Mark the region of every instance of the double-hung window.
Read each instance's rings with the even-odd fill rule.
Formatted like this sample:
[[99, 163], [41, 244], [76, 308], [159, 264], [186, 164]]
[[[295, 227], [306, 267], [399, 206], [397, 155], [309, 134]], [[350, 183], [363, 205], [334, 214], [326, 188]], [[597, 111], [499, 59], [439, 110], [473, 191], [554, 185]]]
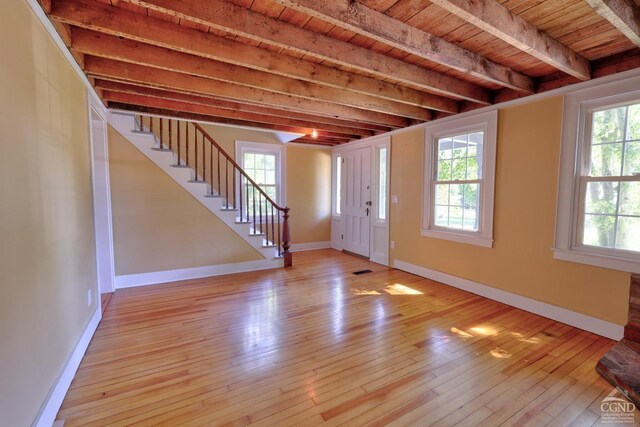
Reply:
[[[615, 85], [608, 90], [598, 88], [567, 96], [565, 100], [565, 128], [563, 135], [554, 256], [559, 259], [584, 263], [627, 271], [640, 272], [640, 91], [615, 93]], [[625, 85], [618, 83], [622, 90]]]
[[[282, 147], [274, 144], [255, 143], [236, 141], [236, 157], [240, 166], [259, 187], [277, 204], [283, 205], [283, 178], [282, 161], [283, 151]], [[272, 215], [271, 208], [266, 199], [245, 179], [240, 179], [240, 193], [243, 198], [243, 212], [250, 217], [254, 215]]]
[[493, 111], [457, 119], [452, 119], [442, 123], [427, 126], [425, 146], [425, 182], [422, 235], [488, 247], [492, 247], [493, 213], [497, 112]]

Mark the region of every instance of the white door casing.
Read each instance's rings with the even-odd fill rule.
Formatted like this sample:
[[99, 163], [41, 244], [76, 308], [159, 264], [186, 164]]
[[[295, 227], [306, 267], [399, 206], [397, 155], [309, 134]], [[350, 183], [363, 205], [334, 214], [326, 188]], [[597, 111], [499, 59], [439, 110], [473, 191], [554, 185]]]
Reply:
[[96, 261], [98, 288], [100, 294], [114, 292], [114, 275], [115, 277], [111, 209], [109, 168], [108, 159], [107, 128], [106, 119], [91, 105], [89, 110], [90, 126], [90, 138], [92, 162], [93, 199], [96, 247]]
[[[373, 147], [373, 160], [372, 201], [372, 205], [370, 241], [370, 260], [385, 265], [389, 265], [389, 191], [391, 150], [390, 137], [386, 137], [381, 141], [377, 141]], [[385, 161], [381, 165], [381, 158]]]

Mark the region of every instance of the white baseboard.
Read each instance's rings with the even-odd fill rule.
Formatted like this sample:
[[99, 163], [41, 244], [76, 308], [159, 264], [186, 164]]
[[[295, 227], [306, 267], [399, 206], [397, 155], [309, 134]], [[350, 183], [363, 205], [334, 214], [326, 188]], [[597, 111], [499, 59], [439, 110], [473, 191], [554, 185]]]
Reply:
[[207, 277], [244, 272], [276, 268], [283, 266], [283, 259], [274, 259], [272, 260], [262, 260], [216, 265], [163, 271], [117, 276], [115, 278], [115, 287], [118, 289], [163, 283]]
[[316, 250], [323, 249], [327, 249], [331, 247], [331, 241], [318, 241], [316, 242], [300, 243], [296, 244], [292, 244], [290, 248], [291, 252], [298, 252]]
[[78, 342], [74, 350], [48, 395], [32, 425], [36, 427], [52, 427], [58, 412], [84, 355], [95, 332], [102, 317], [102, 313], [100, 301], [98, 298], [96, 310], [93, 315]]
[[553, 305], [482, 284], [455, 276], [440, 272], [399, 260], [394, 260], [394, 268], [398, 269], [448, 285], [518, 308], [609, 338], [617, 341], [623, 338], [624, 326], [610, 322]]

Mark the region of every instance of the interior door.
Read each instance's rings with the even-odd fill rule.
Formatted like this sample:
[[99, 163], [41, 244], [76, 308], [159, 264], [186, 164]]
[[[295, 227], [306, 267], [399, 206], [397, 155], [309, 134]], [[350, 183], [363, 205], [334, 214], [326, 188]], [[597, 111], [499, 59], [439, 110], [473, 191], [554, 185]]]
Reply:
[[370, 235], [371, 199], [371, 147], [367, 147], [343, 153], [343, 168], [342, 172], [343, 180], [342, 191], [343, 189], [341, 213], [344, 219], [344, 228], [343, 249], [369, 258], [370, 252]]

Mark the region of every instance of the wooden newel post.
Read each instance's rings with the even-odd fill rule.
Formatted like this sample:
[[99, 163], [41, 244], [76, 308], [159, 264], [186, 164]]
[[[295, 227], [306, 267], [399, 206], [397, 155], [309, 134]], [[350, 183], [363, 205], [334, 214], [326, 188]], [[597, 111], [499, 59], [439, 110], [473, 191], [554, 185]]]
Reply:
[[284, 267], [292, 267], [292, 253], [289, 251], [290, 247], [290, 238], [289, 221], [288, 223], [289, 217], [289, 210], [291, 209], [285, 207], [283, 213], [284, 211], [283, 220], [283, 249]]

